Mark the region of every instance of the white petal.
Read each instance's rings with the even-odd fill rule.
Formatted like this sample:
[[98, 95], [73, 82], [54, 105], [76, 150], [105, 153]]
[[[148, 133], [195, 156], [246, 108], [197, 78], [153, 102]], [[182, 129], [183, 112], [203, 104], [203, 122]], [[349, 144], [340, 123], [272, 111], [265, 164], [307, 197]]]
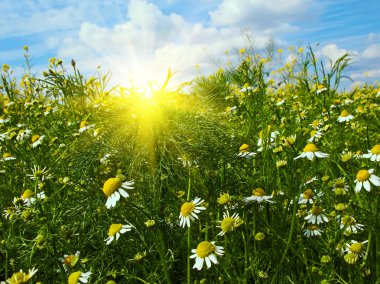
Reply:
[[210, 254], [209, 257], [209, 258], [214, 264], [218, 264], [218, 262], [216, 256], [214, 254]]
[[362, 182], [357, 181], [356, 184], [355, 188], [355, 192], [359, 193], [362, 187]]
[[375, 186], [380, 186], [380, 178], [374, 175], [371, 175], [369, 179]]
[[203, 258], [198, 257], [197, 256], [196, 261], [193, 267], [194, 268], [198, 268], [196, 269], [201, 270], [203, 266], [204, 260]]
[[124, 189], [120, 188], [119, 188], [118, 192], [125, 198], [127, 198], [129, 195]]
[[370, 182], [367, 180], [363, 182], [363, 185], [365, 189], [369, 192], [370, 190]]
[[207, 258], [206, 256], [205, 261], [208, 269], [209, 268], [211, 267], [211, 262], [208, 256]]

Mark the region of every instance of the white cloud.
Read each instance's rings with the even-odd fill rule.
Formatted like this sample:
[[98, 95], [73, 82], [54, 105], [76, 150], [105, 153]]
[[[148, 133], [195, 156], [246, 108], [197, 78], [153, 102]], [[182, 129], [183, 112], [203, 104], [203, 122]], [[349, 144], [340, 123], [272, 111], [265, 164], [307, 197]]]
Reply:
[[[116, 82], [121, 83], [131, 80], [135, 82], [144, 83], [149, 80], [156, 80], [163, 83], [168, 68], [178, 72], [174, 78], [177, 83], [192, 79], [195, 73], [195, 64], [199, 64], [203, 72], [207, 73], [218, 68], [211, 63], [210, 57], [215, 58], [223, 57], [226, 49], [239, 48], [245, 44], [240, 28], [231, 28], [207, 27], [200, 23], [191, 23], [178, 14], [165, 15], [153, 4], [140, 0], [131, 0], [128, 7], [128, 20], [112, 27], [105, 27], [87, 22], [82, 24], [77, 36], [64, 38], [64, 45], [58, 46], [58, 56], [67, 60], [74, 58], [79, 69], [90, 72], [99, 65], [104, 69], [111, 71]], [[266, 35], [258, 34], [253, 36], [255, 44], [260, 47], [264, 46], [268, 39]], [[54, 43], [54, 39], [49, 41]]]
[[223, 0], [217, 8], [216, 10], [209, 13], [213, 24], [219, 26], [223, 26], [227, 25], [232, 26], [241, 26], [264, 30], [272, 30], [281, 27], [287, 27], [292, 30], [294, 28], [288, 23], [303, 19], [307, 16], [311, 18], [310, 9], [312, 2], [311, 0], [274, 0], [270, 1], [250, 0]]
[[380, 78], [380, 69], [371, 69], [373, 70], [368, 70], [358, 73], [354, 73], [350, 76], [353, 80], [364, 79], [373, 79]]
[[332, 61], [332, 63], [333, 65], [335, 61], [345, 54], [348, 53], [352, 54], [353, 55], [358, 53], [354, 51], [350, 52], [348, 50], [341, 48], [337, 48], [339, 47], [335, 44], [328, 44], [323, 47], [320, 53]]
[[365, 58], [369, 59], [380, 58], [380, 44], [371, 44], [363, 51], [362, 56]]

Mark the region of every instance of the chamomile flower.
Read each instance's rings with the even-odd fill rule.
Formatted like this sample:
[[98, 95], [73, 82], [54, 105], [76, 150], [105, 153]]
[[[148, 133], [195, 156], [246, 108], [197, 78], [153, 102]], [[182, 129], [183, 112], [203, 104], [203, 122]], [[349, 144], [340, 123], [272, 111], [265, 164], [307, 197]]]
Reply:
[[319, 130], [313, 130], [310, 132], [310, 136], [311, 136], [308, 140], [308, 142], [316, 142], [323, 136], [323, 132]]
[[181, 155], [183, 156], [177, 158], [177, 160], [181, 161], [183, 165], [183, 167], [191, 167], [194, 163], [196, 166], [197, 162], [196, 161], [191, 159], [189, 155], [185, 153], [185, 154]]
[[62, 260], [65, 271], [69, 270], [67, 269], [72, 269], [78, 263], [80, 256], [80, 252], [78, 251], [76, 251], [75, 255], [71, 254], [72, 255], [67, 255], [65, 254]]
[[368, 239], [367, 241], [359, 242], [352, 240], [351, 243], [347, 243], [345, 244], [346, 250], [345, 248], [344, 252], [353, 253], [359, 256], [364, 257], [366, 253], [364, 248], [364, 244], [368, 242]]
[[222, 205], [226, 205], [231, 203], [232, 202], [232, 198], [231, 197], [228, 193], [225, 193], [221, 195], [217, 200], [218, 204]]
[[365, 158], [370, 159], [372, 161], [380, 162], [380, 144], [376, 144], [370, 151], [369, 149], [367, 154], [363, 154], [362, 157]]
[[112, 207], [115, 207], [118, 200], [119, 201], [120, 199], [120, 195], [124, 197], [125, 198], [126, 198], [130, 195], [124, 190], [127, 189], [133, 189], [134, 181], [129, 181], [122, 183], [122, 181], [117, 177], [113, 178], [109, 178], [104, 184], [102, 189], [104, 193], [108, 198], [107, 199], [106, 206], [108, 209]]
[[329, 221], [327, 217], [323, 214], [324, 209], [318, 206], [314, 206], [310, 211], [309, 214], [303, 219], [305, 220], [309, 223], [314, 224], [318, 224]]
[[11, 284], [27, 283], [34, 275], [38, 270], [39, 269], [31, 268], [33, 269], [29, 269], [28, 273], [23, 272], [22, 269], [18, 272], [15, 273], [5, 282]]
[[347, 110], [343, 110], [337, 120], [339, 122], [347, 122], [353, 119], [354, 117], [353, 115], [349, 114]]
[[17, 158], [11, 154], [12, 153], [6, 152], [3, 154], [3, 156], [2, 160], [5, 161], [15, 160]]
[[340, 221], [340, 229], [344, 229], [346, 234], [347, 233], [350, 234], [354, 233], [354, 234], [359, 232], [363, 230], [364, 225], [357, 223], [355, 218], [351, 216], [347, 215], [346, 215], [342, 217]]
[[253, 152], [250, 152], [249, 150], [250, 146], [246, 144], [244, 144], [240, 146], [238, 156], [240, 157], [249, 158], [257, 154]]
[[24, 202], [24, 205], [28, 207], [29, 207], [34, 203], [36, 202], [36, 199], [43, 199], [45, 198], [45, 194], [43, 191], [39, 193], [35, 194], [35, 192], [29, 189], [26, 189], [21, 196], [21, 198]]
[[42, 142], [45, 136], [46, 135], [41, 135], [41, 136], [37, 134], [36, 134], [32, 136], [31, 141], [32, 145], [31, 143], [32, 148], [34, 148], [40, 145]]
[[180, 226], [183, 227], [187, 226], [190, 227], [190, 220], [193, 221], [199, 217], [196, 215], [207, 208], [201, 206], [197, 206], [204, 202], [201, 198], [197, 197], [192, 201], [183, 203], [180, 210], [180, 214], [179, 216], [180, 222]]
[[29, 129], [21, 129], [18, 133], [17, 137], [16, 138], [17, 141], [20, 142], [28, 138], [29, 138], [30, 134], [31, 134], [31, 130]]
[[272, 198], [272, 196], [271, 195], [267, 195], [264, 189], [260, 188], [257, 188], [252, 191], [252, 196], [247, 197], [243, 198], [243, 203], [244, 201], [247, 205], [248, 204], [255, 201], [256, 202], [260, 203], [264, 201], [271, 203], [273, 203], [275, 202], [271, 200]]
[[311, 143], [309, 143], [304, 147], [303, 152], [303, 153], [295, 158], [293, 159], [295, 160], [299, 158], [308, 158], [309, 160], [313, 160], [315, 157], [320, 158], [325, 158], [329, 156], [329, 154], [323, 153], [319, 151], [315, 144]]
[[344, 195], [348, 192], [349, 186], [347, 185], [344, 177], [340, 177], [342, 178], [337, 178], [334, 182], [333, 189], [332, 189], [335, 194], [338, 195]]
[[356, 192], [360, 192], [363, 186], [368, 192], [371, 190], [371, 186], [370, 181], [373, 185], [378, 186], [380, 186], [380, 178], [375, 175], [373, 175], [374, 170], [372, 169], [367, 170], [363, 169], [358, 171], [355, 182], [356, 183], [355, 190]]
[[32, 169], [32, 174], [27, 174], [28, 177], [33, 180], [40, 181], [44, 181], [49, 171], [50, 170], [46, 170], [46, 167], [42, 168], [42, 170], [39, 166], [35, 166], [35, 164]]
[[79, 130], [77, 130], [81, 133], [89, 129], [94, 128], [94, 125], [93, 124], [91, 125], [90, 126], [86, 120], [84, 120], [80, 122]]
[[224, 213], [223, 214], [223, 219], [222, 221], [218, 221], [220, 222], [220, 226], [216, 226], [220, 228], [221, 228], [221, 232], [217, 235], [222, 236], [227, 233], [233, 231], [242, 224], [243, 224], [243, 222], [240, 218], [238, 213], [235, 213], [231, 216], [230, 216], [228, 211]]
[[68, 278], [68, 284], [89, 283], [88, 282], [90, 277], [92, 273], [91, 271], [85, 272], [80, 271], [76, 271], [76, 272], [71, 273]]
[[314, 224], [309, 224], [311, 225], [308, 225], [307, 229], [304, 230], [304, 236], [309, 237], [320, 236], [323, 231], [324, 230], [321, 230], [318, 226]]
[[211, 267], [212, 263], [217, 264], [219, 264], [217, 260], [216, 255], [222, 256], [224, 253], [224, 248], [221, 246], [217, 246], [216, 247], [215, 242], [201, 241], [203, 242], [199, 243], [196, 249], [192, 249], [191, 252], [194, 254], [189, 257], [191, 258], [195, 258], [195, 263], [193, 267], [195, 269], [201, 270], [203, 267], [204, 262], [206, 262], [207, 269]]
[[117, 241], [119, 239], [120, 235], [120, 234], [124, 234], [125, 232], [130, 231], [134, 227], [130, 225], [114, 224], [113, 224], [109, 227], [108, 234], [108, 238], [104, 241], [106, 241], [106, 245], [109, 245], [113, 240]]
[[314, 194], [314, 193], [311, 189], [307, 189], [302, 193], [301, 193], [299, 198], [298, 200], [298, 204], [313, 204], [316, 199], [320, 199], [320, 198], [323, 194], [323, 192], [318, 192], [320, 193]]

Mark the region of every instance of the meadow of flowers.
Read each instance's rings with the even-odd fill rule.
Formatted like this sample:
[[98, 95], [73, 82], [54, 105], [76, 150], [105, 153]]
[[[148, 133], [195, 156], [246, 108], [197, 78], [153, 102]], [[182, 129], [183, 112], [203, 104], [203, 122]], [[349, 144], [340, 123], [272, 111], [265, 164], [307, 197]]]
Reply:
[[[87, 79], [78, 70], [74, 61], [68, 64], [51, 57], [47, 71], [37, 78], [28, 67], [23, 77], [17, 81], [10, 66], [2, 64], [0, 91], [0, 283], [339, 283], [379, 283], [380, 279], [380, 167], [380, 85], [364, 85], [345, 92], [339, 89], [346, 68], [350, 65], [350, 55], [345, 55], [329, 65], [315, 57], [312, 48], [290, 50], [292, 59], [281, 65], [282, 50], [258, 53], [249, 47], [236, 52], [240, 60], [237, 66], [227, 65], [209, 76], [197, 76], [191, 83], [169, 88], [170, 70], [163, 86], [152, 85], [147, 90], [106, 86], [110, 76], [97, 73]], [[25, 47], [27, 67], [30, 56]]]

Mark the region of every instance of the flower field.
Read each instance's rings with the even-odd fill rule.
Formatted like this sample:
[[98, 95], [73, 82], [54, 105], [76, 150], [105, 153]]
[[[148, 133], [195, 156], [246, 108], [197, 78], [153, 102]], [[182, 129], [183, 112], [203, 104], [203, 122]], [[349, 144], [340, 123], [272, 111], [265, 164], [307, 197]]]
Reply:
[[38, 78], [27, 68], [21, 80], [16, 80], [10, 67], [4, 63], [1, 72], [0, 95], [0, 279], [1, 283], [321, 283], [380, 283], [380, 122], [380, 85], [364, 85], [345, 92], [339, 87], [345, 79], [344, 70], [351, 64], [348, 54], [329, 64], [317, 58], [309, 46], [307, 50], [291, 49], [292, 59], [281, 64], [281, 51], [258, 54], [249, 48], [238, 50], [239, 63], [235, 66], [227, 65], [208, 76], [199, 76], [189, 83], [170, 88], [168, 84], [173, 74], [169, 71], [165, 83], [144, 89], [107, 86], [109, 76], [98, 73], [88, 79], [81, 74], [74, 61], [67, 65], [57, 58], [50, 59], [48, 69]]

